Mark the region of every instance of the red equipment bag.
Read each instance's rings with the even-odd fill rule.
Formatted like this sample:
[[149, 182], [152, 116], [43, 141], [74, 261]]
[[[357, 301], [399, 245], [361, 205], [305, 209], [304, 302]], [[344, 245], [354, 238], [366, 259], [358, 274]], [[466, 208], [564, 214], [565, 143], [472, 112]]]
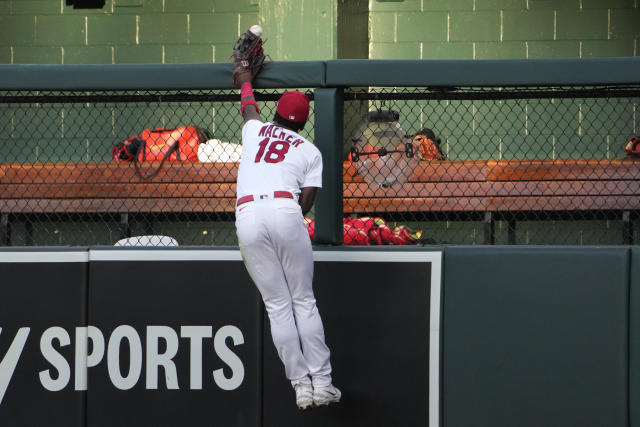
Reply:
[[[152, 130], [146, 129], [140, 134], [126, 139], [115, 146], [112, 151], [112, 158], [116, 161], [133, 161], [138, 175], [143, 179], [150, 179], [158, 173], [165, 161], [198, 162], [198, 148], [201, 143], [211, 138], [206, 130], [193, 126], [182, 126], [174, 129], [165, 129], [159, 128]], [[138, 166], [142, 162], [161, 162], [150, 174], [144, 175]]]
[[635, 157], [640, 157], [640, 137], [631, 137], [625, 144], [624, 149], [627, 155]]
[[183, 126], [175, 129], [156, 129], [152, 130], [146, 129], [141, 133], [140, 137], [144, 143], [139, 150], [137, 157], [138, 162], [147, 161], [198, 161], [198, 148], [199, 144], [207, 139], [204, 131], [193, 126]]

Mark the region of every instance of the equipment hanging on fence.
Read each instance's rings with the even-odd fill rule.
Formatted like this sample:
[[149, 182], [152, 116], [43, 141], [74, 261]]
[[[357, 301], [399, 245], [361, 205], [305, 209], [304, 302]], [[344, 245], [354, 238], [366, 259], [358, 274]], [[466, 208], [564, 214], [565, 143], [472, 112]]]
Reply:
[[441, 142], [440, 138], [437, 138], [433, 130], [428, 128], [424, 128], [416, 133], [412, 138], [412, 141], [418, 156], [419, 160], [445, 160], [446, 158], [441, 148]]
[[377, 110], [368, 112], [368, 122], [361, 127], [358, 133], [352, 140], [354, 144], [350, 152], [350, 159], [355, 164], [357, 172], [363, 177], [366, 182], [386, 188], [402, 184], [408, 180], [417, 164], [417, 158], [414, 154], [414, 147], [411, 140], [398, 122], [399, 116], [398, 112], [391, 110]]
[[[201, 143], [210, 139], [210, 135], [206, 130], [193, 126], [182, 126], [174, 129], [168, 129], [158, 128], [153, 130], [145, 129], [140, 135], [130, 137], [119, 143], [112, 149], [112, 158], [116, 161], [133, 161], [138, 175], [143, 179], [150, 179], [158, 173], [165, 161], [198, 162], [198, 148]], [[161, 162], [150, 174], [143, 174], [139, 168], [140, 162]]]
[[640, 137], [635, 136], [631, 138], [625, 143], [624, 149], [627, 155], [635, 157], [640, 157]]
[[[354, 245], [358, 246], [369, 245], [408, 245], [419, 244], [422, 238], [422, 231], [418, 230], [412, 230], [406, 226], [402, 225], [389, 226], [383, 218], [377, 217], [363, 217], [357, 218], [345, 217], [343, 220], [343, 240], [345, 245]], [[304, 221], [311, 240], [315, 238], [315, 221], [305, 216]]]

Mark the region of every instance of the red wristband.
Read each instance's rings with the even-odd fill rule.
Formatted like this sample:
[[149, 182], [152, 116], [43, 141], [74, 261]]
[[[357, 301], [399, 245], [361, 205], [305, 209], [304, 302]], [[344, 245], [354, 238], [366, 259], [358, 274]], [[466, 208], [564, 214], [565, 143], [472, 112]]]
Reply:
[[252, 90], [252, 86], [251, 82], [244, 82], [241, 87], [241, 114], [244, 114], [244, 110], [247, 105], [253, 105], [258, 113], [260, 113], [259, 108], [255, 100], [254, 95]]
[[260, 113], [259, 107], [258, 106], [255, 100], [251, 99], [249, 99], [244, 101], [243, 101], [241, 105], [241, 114], [244, 114], [244, 110], [246, 106], [251, 105], [253, 105], [258, 113]]

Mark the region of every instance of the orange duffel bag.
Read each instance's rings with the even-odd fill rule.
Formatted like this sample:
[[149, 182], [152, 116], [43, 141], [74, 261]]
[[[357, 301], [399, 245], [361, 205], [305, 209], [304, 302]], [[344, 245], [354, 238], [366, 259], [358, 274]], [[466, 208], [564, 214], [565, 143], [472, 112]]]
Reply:
[[[211, 138], [206, 130], [193, 126], [182, 126], [174, 129], [157, 128], [152, 130], [146, 129], [140, 134], [129, 138], [117, 144], [112, 151], [112, 158], [116, 161], [134, 161], [137, 173], [144, 179], [149, 179], [156, 175], [165, 161], [192, 162], [198, 162], [198, 148], [200, 144]], [[144, 175], [138, 166], [143, 162], [161, 162], [150, 174]]]

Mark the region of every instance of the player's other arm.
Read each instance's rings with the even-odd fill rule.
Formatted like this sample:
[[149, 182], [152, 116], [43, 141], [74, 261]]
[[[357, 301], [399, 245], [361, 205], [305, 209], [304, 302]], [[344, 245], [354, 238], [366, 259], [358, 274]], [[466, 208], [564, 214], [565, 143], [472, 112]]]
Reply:
[[298, 201], [299, 205], [301, 206], [302, 214], [306, 215], [312, 207], [315, 200], [318, 188], [316, 187], [302, 187], [300, 195]]

